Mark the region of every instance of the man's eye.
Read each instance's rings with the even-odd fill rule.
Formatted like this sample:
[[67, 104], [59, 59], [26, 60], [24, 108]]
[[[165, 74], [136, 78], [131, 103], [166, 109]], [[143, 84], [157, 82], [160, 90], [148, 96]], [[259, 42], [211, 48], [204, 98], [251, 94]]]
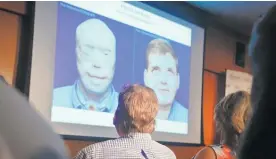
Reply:
[[153, 67], [152, 70], [152, 72], [156, 72], [160, 70], [158, 67]]
[[168, 69], [168, 72], [172, 74], [175, 74], [175, 71], [171, 70], [173, 69]]
[[111, 51], [109, 50], [105, 50], [104, 49], [103, 54], [107, 56], [108, 55], [109, 55]]

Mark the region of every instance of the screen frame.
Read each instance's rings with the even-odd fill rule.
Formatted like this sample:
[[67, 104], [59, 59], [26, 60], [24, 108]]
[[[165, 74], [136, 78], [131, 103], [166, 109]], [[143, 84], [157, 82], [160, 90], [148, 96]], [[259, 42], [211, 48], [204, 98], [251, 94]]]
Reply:
[[[187, 143], [171, 142], [160, 142], [163, 143], [173, 145], [202, 145], [203, 141], [203, 121], [203, 93], [204, 77], [204, 73], [205, 53], [206, 35], [206, 28], [194, 23], [193, 24], [198, 26], [202, 28], [204, 31], [203, 51], [202, 71], [202, 77], [201, 82], [202, 80], [201, 93], [201, 118], [200, 133], [201, 131], [200, 139], [200, 143], [198, 144]], [[93, 137], [79, 136], [65, 135], [61, 135], [66, 139], [74, 139], [82, 140], [84, 139], [90, 141], [88, 140], [95, 141], [100, 140], [100, 141], [108, 139], [114, 139], [112, 138]], [[151, 4], [148, 4], [148, 2], [141, 2], [151, 7], [152, 7], [166, 13], [166, 14], [177, 17], [178, 18], [186, 21], [189, 22], [189, 21], [182, 18], [180, 18], [172, 13], [170, 13], [166, 12], [166, 9], [162, 8], [158, 8]]]

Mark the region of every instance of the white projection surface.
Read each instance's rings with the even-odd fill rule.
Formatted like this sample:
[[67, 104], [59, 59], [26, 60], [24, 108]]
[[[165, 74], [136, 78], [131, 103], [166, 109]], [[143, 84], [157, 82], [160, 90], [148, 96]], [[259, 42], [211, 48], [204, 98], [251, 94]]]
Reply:
[[188, 22], [145, 4], [141, 2], [91, 2], [72, 1], [68, 2], [36, 2], [32, 64], [30, 88], [30, 100], [34, 106], [53, 126], [58, 134], [74, 136], [114, 138], [118, 137], [113, 122], [114, 113], [118, 105], [118, 97], [123, 85], [136, 83], [145, 85], [153, 89], [157, 95], [160, 109], [156, 118], [156, 127], [152, 137], [157, 141], [187, 143], [200, 143], [201, 127], [202, 77], [203, 63], [204, 29]]

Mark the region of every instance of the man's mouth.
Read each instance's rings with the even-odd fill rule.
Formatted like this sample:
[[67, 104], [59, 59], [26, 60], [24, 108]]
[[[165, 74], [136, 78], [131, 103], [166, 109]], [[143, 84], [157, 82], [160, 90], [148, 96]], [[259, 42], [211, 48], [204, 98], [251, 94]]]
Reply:
[[97, 76], [88, 74], [89, 77], [92, 78], [102, 80], [107, 79], [107, 77], [105, 76]]
[[159, 89], [160, 91], [165, 92], [169, 92], [169, 89]]

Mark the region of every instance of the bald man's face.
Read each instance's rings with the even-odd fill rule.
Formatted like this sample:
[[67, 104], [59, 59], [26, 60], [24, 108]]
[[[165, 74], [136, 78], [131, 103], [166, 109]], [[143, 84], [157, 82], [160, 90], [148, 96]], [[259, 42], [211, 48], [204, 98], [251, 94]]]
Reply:
[[113, 79], [115, 67], [116, 55], [116, 46], [115, 38], [112, 32], [106, 29], [107, 28], [101, 29], [101, 27], [97, 27], [94, 29], [88, 30], [86, 33], [82, 34], [78, 37], [76, 49], [77, 55], [77, 65], [81, 80], [83, 84], [87, 90], [97, 94], [101, 94], [106, 92], [110, 86]]

